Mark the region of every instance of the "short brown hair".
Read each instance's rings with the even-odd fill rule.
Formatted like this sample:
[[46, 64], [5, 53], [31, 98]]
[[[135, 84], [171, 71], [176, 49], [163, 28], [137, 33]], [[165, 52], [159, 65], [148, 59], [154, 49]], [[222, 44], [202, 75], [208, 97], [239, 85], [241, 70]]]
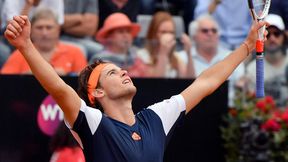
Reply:
[[[100, 103], [95, 100], [96, 102], [94, 104], [90, 102], [90, 101], [88, 97], [88, 81], [90, 76], [92, 72], [97, 66], [104, 63], [107, 63], [101, 60], [95, 60], [94, 63], [91, 64], [85, 67], [80, 73], [80, 74], [78, 78], [78, 91], [77, 91], [80, 98], [84, 100], [88, 106], [92, 107], [97, 108], [103, 112], [103, 109]], [[98, 83], [97, 86], [98, 87], [102, 86]]]
[[44, 19], [53, 19], [58, 25], [58, 18], [56, 14], [50, 9], [45, 7], [41, 7], [37, 9], [36, 10], [33, 14], [33, 15], [31, 19], [31, 24], [34, 24], [37, 20]]

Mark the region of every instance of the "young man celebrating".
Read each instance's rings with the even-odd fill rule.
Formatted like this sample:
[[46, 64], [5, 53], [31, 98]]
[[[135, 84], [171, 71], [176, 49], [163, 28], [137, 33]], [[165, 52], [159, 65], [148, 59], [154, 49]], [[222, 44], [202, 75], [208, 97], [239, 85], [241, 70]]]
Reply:
[[[30, 39], [30, 22], [26, 16], [15, 16], [13, 20], [9, 24], [5, 32], [5, 36], [12, 45], [19, 49], [30, 66], [33, 73], [42, 85], [53, 97], [64, 112], [66, 123], [75, 132], [75, 136], [84, 151], [85, 157], [87, 162], [105, 161], [110, 162], [159, 162], [163, 161], [163, 157], [166, 137], [175, 122], [182, 112], [188, 112], [206, 96], [210, 94], [218, 88], [229, 76], [233, 71], [247, 56], [253, 50], [257, 37], [257, 30], [264, 25], [269, 25], [265, 22], [253, 25], [247, 39], [242, 45], [223, 60], [205, 71], [188, 87], [180, 94], [153, 105], [135, 115], [132, 110], [132, 100], [136, 92], [136, 89], [126, 71], [122, 70], [114, 64], [97, 62], [85, 68], [79, 76], [80, 98], [74, 90], [70, 87], [58, 76], [50, 65], [45, 61], [34, 47]], [[103, 110], [103, 114], [99, 109], [95, 109], [96, 105]]]

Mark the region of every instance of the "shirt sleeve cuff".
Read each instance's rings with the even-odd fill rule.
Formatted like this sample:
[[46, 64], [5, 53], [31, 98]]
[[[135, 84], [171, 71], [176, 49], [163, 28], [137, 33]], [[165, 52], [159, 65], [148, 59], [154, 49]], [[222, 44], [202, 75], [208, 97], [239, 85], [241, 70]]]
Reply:
[[182, 95], [181, 94], [177, 95], [173, 96], [173, 98], [175, 98], [179, 105], [179, 107], [181, 110], [182, 111], [186, 110], [186, 104], [184, 99]]

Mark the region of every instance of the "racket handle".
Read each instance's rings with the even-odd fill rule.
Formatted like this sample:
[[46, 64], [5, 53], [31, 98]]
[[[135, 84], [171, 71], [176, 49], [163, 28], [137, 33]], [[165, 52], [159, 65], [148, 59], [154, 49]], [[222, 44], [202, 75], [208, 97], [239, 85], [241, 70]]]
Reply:
[[259, 98], [263, 98], [265, 96], [264, 87], [264, 57], [263, 46], [263, 42], [259, 40], [256, 44], [256, 97]]

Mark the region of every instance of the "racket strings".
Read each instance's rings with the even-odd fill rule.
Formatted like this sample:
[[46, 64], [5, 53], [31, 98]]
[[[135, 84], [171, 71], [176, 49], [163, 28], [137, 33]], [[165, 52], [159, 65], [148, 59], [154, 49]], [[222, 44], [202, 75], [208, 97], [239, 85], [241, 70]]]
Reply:
[[265, 0], [252, 0], [253, 6], [254, 11], [256, 16], [258, 19], [262, 19], [265, 15], [266, 14], [265, 10], [267, 9], [267, 2], [269, 1]]
[[264, 1], [259, 2], [261, 1], [257, 2], [259, 3], [254, 3], [254, 7], [255, 13], [256, 13], [258, 17], [262, 17], [265, 6], [265, 5]]

